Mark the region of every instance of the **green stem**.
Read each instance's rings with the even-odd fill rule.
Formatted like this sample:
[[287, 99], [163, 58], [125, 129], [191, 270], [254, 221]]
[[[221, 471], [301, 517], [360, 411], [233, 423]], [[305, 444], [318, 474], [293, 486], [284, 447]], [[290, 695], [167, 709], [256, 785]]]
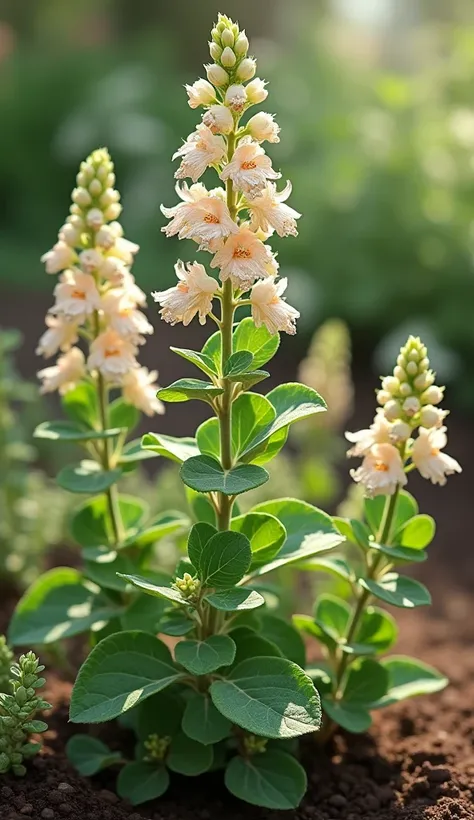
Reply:
[[[106, 492], [107, 501], [114, 539], [114, 544], [119, 544], [124, 538], [124, 529], [120, 510], [119, 499], [119, 494], [117, 484], [113, 483]], [[108, 430], [108, 391], [103, 376], [99, 372], [97, 380], [99, 403], [100, 423], [102, 431]], [[102, 465], [105, 472], [111, 470], [111, 461], [110, 440], [106, 438], [103, 440], [102, 459]]]

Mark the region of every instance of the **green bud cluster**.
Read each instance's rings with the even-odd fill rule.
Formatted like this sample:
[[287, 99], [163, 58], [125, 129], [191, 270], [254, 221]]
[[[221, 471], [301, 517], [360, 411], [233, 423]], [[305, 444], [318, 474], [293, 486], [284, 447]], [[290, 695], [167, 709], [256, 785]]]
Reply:
[[101, 229], [103, 225], [118, 219], [122, 210], [120, 203], [120, 193], [114, 188], [115, 182], [114, 166], [107, 149], [101, 148], [92, 152], [86, 160], [82, 162], [76, 180], [77, 186], [72, 193], [72, 204], [67, 222], [76, 233], [71, 242], [65, 236], [65, 241], [73, 246], [87, 248], [92, 244], [91, 238], [94, 233]]
[[401, 348], [393, 374], [382, 379], [382, 389], [378, 391], [377, 396], [378, 403], [384, 408], [384, 414], [388, 421], [394, 422], [399, 421], [413, 429], [421, 425], [428, 428], [438, 426], [447, 413], [436, 407], [443, 399], [444, 387], [438, 387], [435, 383], [436, 374], [431, 369], [426, 347], [418, 337], [410, 336], [405, 345]]
[[239, 25], [226, 16], [219, 13], [217, 22], [211, 32], [211, 41], [209, 45], [210, 54], [215, 63], [206, 67], [208, 78], [211, 83], [217, 87], [225, 88], [233, 83], [240, 83], [249, 80], [255, 75], [256, 67], [256, 61], [252, 58], [247, 56], [249, 42], [244, 30], [240, 31]]
[[147, 762], [157, 762], [161, 763], [164, 760], [171, 742], [171, 738], [168, 736], [161, 737], [156, 734], [151, 734], [144, 743], [144, 747], [147, 753], [144, 759]]
[[45, 669], [32, 651], [19, 658], [18, 663], [13, 664], [11, 668], [11, 678], [9, 682], [11, 694], [0, 694], [0, 775], [11, 770], [16, 776], [22, 776], [27, 772], [23, 761], [35, 755], [41, 747], [41, 743], [35, 743], [29, 742], [29, 735], [43, 732], [47, 730], [47, 724], [42, 721], [35, 719], [36, 713], [41, 710], [50, 708], [50, 704], [37, 695], [36, 690], [43, 686], [46, 680], [39, 675]]
[[180, 592], [182, 596], [188, 599], [196, 598], [200, 590], [201, 585], [200, 580], [196, 577], [191, 576], [188, 572], [185, 572], [182, 578], [177, 577], [173, 585], [176, 590]]
[[264, 753], [267, 749], [268, 739], [251, 734], [244, 736], [242, 743], [246, 756], [252, 756]]
[[11, 687], [10, 680], [11, 674], [11, 668], [14, 658], [13, 652], [7, 644], [5, 636], [0, 635], [0, 693], [11, 693]]

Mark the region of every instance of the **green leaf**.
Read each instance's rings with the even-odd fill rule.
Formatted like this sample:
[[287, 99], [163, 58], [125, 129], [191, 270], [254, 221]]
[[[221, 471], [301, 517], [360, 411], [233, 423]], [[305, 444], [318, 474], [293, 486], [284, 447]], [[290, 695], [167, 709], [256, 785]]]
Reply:
[[183, 597], [179, 591], [171, 587], [162, 586], [154, 583], [150, 580], [141, 576], [130, 574], [123, 574], [122, 577], [131, 584], [146, 593], [153, 596], [166, 599], [185, 606], [193, 606], [193, 604], [187, 599]]
[[249, 539], [252, 553], [252, 569], [266, 563], [274, 558], [278, 554], [286, 539], [286, 531], [282, 523], [274, 516], [267, 513], [250, 511], [249, 513], [233, 518], [231, 522], [231, 530], [242, 533]]
[[322, 702], [323, 708], [330, 718], [347, 731], [354, 733], [361, 733], [366, 731], [370, 728], [372, 721], [369, 711], [362, 706], [355, 704], [346, 703], [342, 701], [335, 702], [328, 697], [323, 697]]
[[183, 438], [178, 438], [161, 434], [149, 433], [142, 437], [142, 447], [147, 451], [152, 451], [176, 462], [181, 463], [194, 456], [198, 455], [199, 451], [195, 439], [187, 437]]
[[99, 415], [97, 391], [94, 385], [88, 382], [82, 382], [62, 396], [61, 403], [65, 412], [73, 422], [92, 428]]
[[246, 316], [237, 326], [233, 335], [233, 350], [236, 352], [244, 350], [253, 354], [253, 366], [257, 369], [268, 362], [275, 354], [279, 346], [279, 334], [271, 334], [264, 325], [257, 329], [252, 318]]
[[240, 350], [231, 355], [224, 364], [223, 373], [223, 377], [234, 377], [247, 372], [253, 366], [253, 355], [250, 351], [244, 350]]
[[202, 774], [211, 768], [213, 761], [213, 750], [212, 745], [204, 745], [192, 739], [182, 732], [173, 738], [167, 758], [167, 766], [173, 771], [180, 774], [188, 776], [196, 776]]
[[[127, 583], [118, 573], [122, 575], [128, 572], [133, 572], [134, 564], [132, 560], [126, 556], [113, 552], [104, 552], [103, 560], [84, 560], [84, 574], [92, 581], [102, 588], [111, 589], [122, 592], [126, 589]], [[90, 548], [83, 551], [83, 558], [90, 552]], [[112, 561], [108, 559], [115, 555]]]
[[319, 696], [310, 679], [298, 666], [283, 658], [268, 657], [264, 659], [257, 658], [244, 661], [234, 668], [227, 680], [216, 680], [211, 684], [210, 693], [214, 704], [223, 715], [239, 726], [254, 734], [276, 739], [296, 737], [314, 731], [320, 727], [321, 713]]
[[[102, 495], [84, 502], [75, 512], [71, 520], [70, 529], [72, 537], [83, 547], [93, 547], [109, 544], [114, 540], [108, 510], [108, 503], [106, 497]], [[148, 512], [148, 508], [146, 502], [134, 497], [121, 494], [119, 501], [121, 517], [127, 532], [131, 534], [132, 529], [136, 529]]]
[[188, 528], [190, 524], [190, 520], [182, 512], [176, 511], [168, 511], [158, 515], [153, 522], [150, 523], [148, 527], [127, 539], [127, 546], [135, 546], [141, 548], [158, 542], [163, 538], [184, 530]]
[[343, 699], [344, 703], [359, 704], [367, 706], [385, 695], [387, 691], [389, 683], [389, 675], [386, 669], [379, 662], [372, 659], [362, 659], [355, 662], [351, 665], [345, 686]]
[[397, 534], [397, 541], [404, 547], [414, 550], [421, 550], [427, 547], [434, 538], [436, 530], [436, 525], [434, 520], [430, 515], [423, 514], [417, 515], [407, 521], [402, 527]]
[[217, 529], [213, 526], [205, 522], [199, 522], [192, 527], [189, 534], [187, 546], [188, 555], [192, 565], [195, 567], [197, 572], [200, 573], [201, 561], [201, 556], [204, 548], [207, 543], [213, 536], [217, 534]]
[[106, 603], [99, 594], [99, 590], [90, 587], [85, 584], [81, 575], [77, 570], [67, 567], [59, 567], [51, 570], [39, 577], [24, 594], [17, 606], [10, 623], [9, 632], [9, 642], [13, 645], [29, 645], [51, 643], [93, 629], [100, 629], [112, 618], [122, 611]]
[[193, 379], [179, 379], [166, 388], [162, 388], [158, 391], [157, 396], [161, 400], [172, 403], [183, 402], [194, 399], [200, 400], [209, 403], [217, 396], [222, 395], [223, 389], [203, 380]]
[[121, 469], [113, 469], [105, 472], [100, 465], [94, 460], [84, 460], [79, 463], [67, 466], [61, 469], [57, 477], [57, 482], [60, 487], [70, 492], [77, 493], [96, 494], [103, 493], [119, 480], [121, 473]]
[[267, 471], [260, 467], [252, 465], [238, 465], [228, 471], [224, 471], [219, 462], [212, 457], [200, 455], [190, 458], [183, 463], [180, 472], [181, 478], [185, 484], [198, 492], [204, 493], [211, 492], [221, 492], [227, 495], [237, 495], [264, 484], [269, 478]]
[[200, 556], [199, 569], [199, 575], [203, 586], [218, 589], [227, 589], [238, 583], [248, 570], [251, 560], [251, 550], [249, 540], [243, 535], [229, 530], [217, 533], [205, 543]]
[[115, 428], [104, 431], [84, 429], [68, 421], [60, 421], [52, 422], [46, 421], [37, 426], [33, 434], [35, 438], [57, 441], [61, 441], [76, 442], [117, 437], [121, 432], [121, 428]]
[[385, 652], [396, 642], [398, 635], [398, 628], [395, 619], [386, 611], [374, 606], [369, 606], [364, 612], [360, 626], [355, 635], [354, 641], [349, 645], [342, 647], [347, 652], [352, 646], [352, 652], [360, 654], [365, 654], [372, 650], [377, 653]]
[[129, 432], [137, 426], [140, 420], [140, 411], [134, 406], [128, 403], [121, 397], [119, 397], [109, 404], [109, 425], [112, 427], [126, 428]]
[[201, 353], [205, 356], [211, 358], [218, 372], [220, 372], [221, 360], [221, 332], [218, 330], [208, 338], [203, 347]]
[[434, 668], [416, 659], [401, 655], [399, 656], [392, 656], [382, 659], [381, 664], [387, 672], [389, 677], [389, 685], [386, 694], [371, 704], [371, 708], [379, 708], [390, 705], [405, 699], [419, 695], [435, 693], [445, 688], [449, 682], [448, 678], [441, 674]]
[[136, 732], [140, 740], [144, 741], [148, 739], [150, 735], [157, 735], [160, 737], [172, 737], [179, 731], [184, 710], [184, 705], [181, 698], [172, 694], [168, 691], [164, 690], [148, 698], [140, 703], [138, 707], [138, 715], [136, 727]]
[[184, 636], [194, 629], [195, 624], [194, 621], [187, 617], [186, 610], [175, 609], [175, 610], [168, 610], [161, 619], [158, 624], [157, 632], [176, 637]]
[[134, 469], [137, 464], [142, 461], [158, 457], [160, 454], [149, 449], [145, 450], [142, 446], [142, 438], [131, 441], [125, 444], [118, 462], [118, 466], [122, 467], [124, 472], [128, 472]]
[[234, 667], [246, 660], [257, 658], [261, 659], [269, 657], [283, 658], [283, 653], [275, 643], [259, 634], [245, 628], [239, 627], [232, 631], [231, 635], [237, 647], [235, 660], [234, 661]]
[[283, 810], [288, 810], [297, 808], [304, 796], [307, 786], [307, 779], [305, 771], [301, 765], [294, 757], [282, 751], [270, 749], [263, 754], [254, 755], [248, 758], [237, 756], [231, 759], [227, 766], [225, 774], [225, 785], [234, 796], [251, 804], [270, 809]]
[[241, 456], [252, 453], [255, 449], [279, 430], [299, 420], [316, 413], [326, 411], [326, 405], [321, 396], [313, 389], [305, 385], [297, 383], [288, 383], [277, 387], [267, 394], [266, 398], [274, 408], [276, 417], [248, 443]]
[[299, 633], [293, 626], [283, 619], [276, 616], [264, 613], [261, 617], [262, 629], [261, 634], [276, 644], [286, 658], [304, 668], [306, 661], [306, 655], [304, 643]]
[[275, 559], [264, 566], [256, 569], [251, 574], [251, 578], [274, 570], [284, 565], [304, 560], [322, 552], [326, 552], [339, 544], [343, 541], [343, 537], [336, 529], [330, 516], [306, 502], [289, 498], [284, 498], [260, 504], [253, 508], [253, 512], [261, 512], [273, 515], [280, 520], [287, 532], [287, 538], [284, 545]]
[[[394, 531], [398, 530], [407, 520], [418, 513], [418, 506], [416, 500], [406, 490], [401, 490], [399, 493], [394, 519]], [[384, 513], [385, 505], [385, 496], [380, 495], [373, 498], [365, 498], [364, 503], [365, 516], [374, 536], [377, 537]]]
[[183, 349], [174, 347], [170, 347], [171, 351], [172, 351], [193, 364], [212, 378], [214, 376], [218, 376], [218, 370], [214, 361], [211, 357], [203, 353], [188, 349]]
[[204, 455], [208, 455], [220, 461], [220, 428], [219, 421], [215, 416], [204, 421], [198, 428], [196, 432], [196, 440], [200, 453]]
[[71, 737], [66, 746], [66, 753], [69, 760], [82, 776], [89, 777], [114, 764], [121, 760], [121, 754], [112, 752], [109, 747], [98, 739], [85, 734], [76, 734]]
[[165, 766], [143, 762], [133, 762], [126, 764], [120, 772], [117, 779], [117, 792], [120, 797], [127, 800], [133, 805], [137, 805], [152, 800], [161, 796], [167, 791], [169, 784], [169, 775]]
[[230, 381], [242, 384], [243, 390], [250, 390], [254, 386], [270, 376], [270, 373], [264, 370], [255, 370], [228, 377]]
[[319, 571], [328, 572], [336, 577], [349, 582], [353, 581], [353, 576], [352, 571], [348, 563], [344, 559], [337, 557], [323, 557], [310, 559], [298, 566], [303, 570], [312, 571]]
[[194, 693], [187, 701], [182, 722], [182, 730], [188, 737], [204, 745], [211, 745], [220, 742], [230, 735], [232, 726], [231, 722], [226, 718], [217, 710], [209, 696], [201, 693]]
[[250, 443], [260, 433], [268, 428], [275, 418], [275, 411], [269, 400], [260, 394], [249, 392], [239, 396], [233, 404], [232, 409], [232, 440], [233, 450], [237, 461], [244, 454]]
[[190, 488], [185, 486], [185, 491], [187, 499], [193, 513], [193, 517], [197, 522], [208, 523], [213, 526], [217, 526], [216, 513], [209, 499], [204, 495], [198, 493]]
[[429, 592], [425, 586], [419, 582], [407, 577], [391, 572], [382, 577], [379, 581], [368, 579], [359, 578], [359, 584], [365, 589], [378, 598], [391, 605], [404, 608], [412, 608], [431, 604], [431, 597]]
[[159, 639], [145, 632], [130, 631], [114, 634], [104, 639], [94, 648], [80, 669], [72, 694], [70, 710], [70, 721], [78, 723], [96, 723], [114, 719], [152, 695], [179, 681], [181, 674], [173, 663], [169, 650]]
[[223, 666], [231, 665], [234, 661], [236, 646], [232, 638], [226, 635], [215, 634], [202, 641], [196, 640], [185, 640], [178, 643], [175, 649], [175, 660], [193, 675], [198, 676], [210, 674]]
[[223, 611], [241, 611], [255, 609], [265, 604], [265, 600], [259, 592], [245, 588], [236, 588], [232, 589], [224, 589], [206, 595], [203, 599], [216, 609]]
[[158, 626], [164, 610], [164, 602], [145, 594], [140, 596], [130, 603], [121, 617], [122, 630], [137, 630], [149, 632], [154, 635], [159, 631]]
[[369, 547], [370, 548], [382, 553], [391, 559], [391, 563], [404, 563], [408, 562], [413, 563], [419, 563], [423, 562], [427, 559], [427, 555], [425, 551], [421, 549], [405, 547], [403, 546], [390, 546], [376, 543], [375, 541], [371, 541]]
[[326, 633], [336, 641], [344, 636], [350, 617], [351, 609], [349, 605], [342, 599], [330, 594], [321, 594], [317, 600], [314, 613], [315, 619]]

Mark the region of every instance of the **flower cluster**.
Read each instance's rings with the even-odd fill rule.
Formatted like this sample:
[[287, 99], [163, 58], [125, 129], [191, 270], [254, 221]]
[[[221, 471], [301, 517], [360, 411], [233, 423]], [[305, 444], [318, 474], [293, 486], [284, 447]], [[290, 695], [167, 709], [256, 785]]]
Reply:
[[[278, 279], [278, 262], [266, 240], [275, 232], [281, 237], [296, 236], [299, 213], [286, 204], [292, 188], [289, 182], [279, 193], [276, 182], [282, 175], [275, 170], [261, 143], [279, 141], [279, 128], [272, 115], [262, 112], [255, 114], [242, 126], [240, 118], [250, 107], [265, 100], [268, 94], [264, 81], [255, 77], [256, 61], [247, 55], [249, 44], [245, 33], [227, 17], [221, 15], [211, 35], [210, 52], [214, 62], [206, 66], [207, 80], [201, 79], [186, 88], [191, 108], [204, 108], [202, 121], [173, 156], [182, 160], [175, 174], [177, 180], [191, 179], [191, 185], [177, 183], [176, 190], [181, 202], [170, 208], [162, 206], [162, 212], [171, 221], [162, 229], [166, 235], [194, 240], [200, 249], [213, 254], [209, 268], [218, 270], [221, 283], [230, 280], [239, 297], [250, 290], [249, 297], [239, 303], [250, 305], [256, 326], [265, 325], [272, 334], [282, 330], [294, 335], [298, 311], [286, 303], [283, 295], [287, 286], [287, 279]], [[221, 298], [222, 290], [218, 281], [207, 273], [204, 266], [195, 262], [186, 266], [179, 262], [176, 267], [178, 285], [151, 295], [161, 306], [162, 319], [172, 324], [182, 322], [186, 325], [197, 315], [203, 325], [208, 315], [213, 316], [213, 299]], [[199, 180], [209, 167], [214, 168], [226, 186], [208, 190]]]
[[[149, 415], [162, 412], [162, 405], [156, 398], [156, 373], [138, 365], [137, 355], [139, 347], [153, 330], [145, 315], [139, 308], [146, 304], [145, 295], [137, 285], [130, 269], [139, 246], [124, 238], [122, 226], [117, 220], [121, 213], [120, 194], [114, 187], [113, 164], [106, 149], [97, 149], [81, 165], [68, 219], [59, 232], [57, 243], [42, 257], [47, 273], [60, 275], [54, 291], [55, 301], [46, 318], [47, 329], [39, 341], [37, 353], [47, 358], [62, 352], [54, 365], [43, 369], [38, 374], [42, 382], [42, 393], [58, 390], [62, 394], [75, 387], [78, 381], [99, 375], [109, 387], [121, 387], [125, 400]], [[81, 337], [90, 345], [87, 358], [77, 344]]]
[[418, 337], [410, 336], [405, 346], [401, 348], [393, 374], [382, 379], [382, 386], [377, 395], [378, 407], [374, 421], [369, 428], [353, 433], [346, 433], [346, 437], [353, 445], [347, 455], [363, 458], [363, 463], [358, 469], [351, 472], [353, 479], [363, 485], [368, 495], [393, 494], [398, 486], [404, 486], [407, 482], [407, 472], [416, 468], [424, 478], [431, 480], [433, 484], [445, 485], [447, 475], [462, 471], [456, 460], [442, 451], [447, 444], [446, 428], [443, 423], [449, 412], [438, 407], [443, 398], [444, 388], [435, 385], [435, 373], [431, 370], [426, 347]]

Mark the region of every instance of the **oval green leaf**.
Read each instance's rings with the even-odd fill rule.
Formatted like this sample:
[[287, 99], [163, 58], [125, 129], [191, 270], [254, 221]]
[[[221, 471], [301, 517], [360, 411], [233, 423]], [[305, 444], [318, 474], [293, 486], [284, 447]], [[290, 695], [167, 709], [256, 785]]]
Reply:
[[159, 765], [143, 762], [133, 762], [128, 764], [120, 771], [117, 781], [117, 792], [120, 797], [127, 800], [133, 805], [137, 805], [157, 798], [163, 795], [169, 787], [169, 775], [167, 770], [163, 765]]
[[121, 754], [116, 752], [112, 752], [109, 747], [98, 739], [85, 734], [76, 734], [71, 737], [66, 746], [66, 754], [69, 760], [82, 776], [89, 777], [97, 773], [107, 767], [113, 765], [121, 760]]
[[282, 751], [271, 749], [262, 754], [256, 755], [245, 759], [237, 755], [228, 763], [225, 774], [225, 785], [234, 796], [253, 805], [274, 810], [284, 810], [297, 809], [306, 791], [307, 785], [307, 779], [305, 771], [301, 765], [294, 757]]
[[235, 659], [236, 645], [230, 636], [217, 634], [211, 636], [203, 641], [195, 640], [185, 640], [178, 643], [175, 649], [175, 660], [193, 675], [198, 676], [210, 674], [223, 666], [231, 665]]
[[265, 599], [258, 591], [240, 587], [241, 588], [226, 589], [220, 590], [206, 595], [205, 600], [216, 609], [229, 612], [234, 611], [241, 611], [255, 609], [265, 604]]
[[359, 584], [376, 597], [391, 605], [403, 608], [411, 608], [429, 605], [431, 601], [430, 593], [424, 585], [413, 579], [393, 573], [389, 573], [377, 581], [370, 579], [359, 579]]
[[222, 388], [206, 381], [195, 379], [180, 379], [169, 386], [158, 391], [157, 397], [162, 400], [170, 403], [183, 402], [194, 399], [203, 401], [212, 404], [212, 400], [224, 392]]
[[219, 492], [231, 496], [240, 494], [264, 484], [269, 478], [267, 471], [260, 467], [252, 465], [239, 465], [228, 471], [224, 471], [219, 462], [210, 456], [195, 456], [184, 462], [180, 471], [181, 478], [185, 484], [198, 492], [204, 493], [211, 492]]
[[232, 726], [231, 722], [226, 718], [217, 710], [209, 696], [201, 693], [194, 693], [187, 701], [182, 722], [182, 729], [187, 736], [203, 745], [211, 745], [220, 742], [230, 735]]
[[217, 533], [208, 540], [202, 549], [199, 566], [200, 578], [203, 586], [218, 589], [228, 589], [238, 583], [248, 570], [251, 560], [251, 550], [249, 540], [240, 533], [229, 531]]
[[77, 464], [67, 466], [60, 470], [57, 476], [57, 481], [58, 485], [69, 492], [78, 493], [83, 493], [92, 495], [104, 492], [117, 482], [121, 476], [121, 469], [116, 469], [105, 471], [102, 468], [96, 461], [90, 460], [84, 460]]
[[233, 518], [231, 522], [231, 530], [242, 533], [249, 539], [252, 552], [252, 560], [251, 569], [266, 563], [274, 558], [278, 554], [286, 539], [287, 534], [285, 528], [279, 519], [267, 513], [249, 511], [249, 513]]

